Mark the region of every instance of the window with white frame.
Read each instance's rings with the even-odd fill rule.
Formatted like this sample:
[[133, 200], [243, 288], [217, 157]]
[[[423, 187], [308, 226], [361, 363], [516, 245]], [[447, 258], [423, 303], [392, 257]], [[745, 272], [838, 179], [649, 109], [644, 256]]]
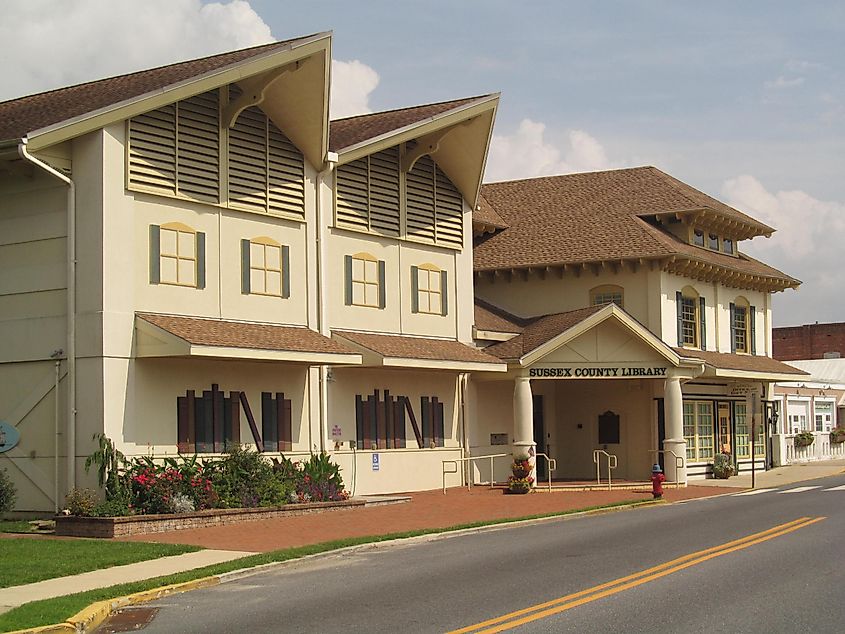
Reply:
[[205, 288], [205, 234], [181, 223], [167, 223], [162, 225], [150, 225], [150, 282], [154, 284], [172, 285], [196, 288]]
[[704, 318], [705, 314], [705, 302], [692, 287], [686, 287], [682, 290], [676, 292], [677, 327], [677, 336], [678, 346], [683, 347], [705, 349], [706, 345], [705, 338], [706, 331]]
[[622, 308], [623, 306], [623, 298], [624, 292], [622, 286], [612, 285], [601, 285], [590, 290], [590, 304], [593, 306], [602, 306], [613, 303]]
[[368, 253], [360, 253], [345, 257], [346, 297], [346, 304], [364, 307], [385, 308], [385, 262], [378, 259]]
[[713, 403], [709, 401], [683, 401], [683, 412], [684, 434], [687, 445], [686, 456], [688, 462], [699, 462], [712, 460], [714, 455], [714, 430]]
[[242, 240], [241, 254], [242, 258], [242, 294], [250, 294], [286, 298], [290, 296], [290, 269], [289, 247], [280, 243], [270, 237], [258, 237], [250, 240], [246, 239]]
[[832, 428], [833, 401], [822, 401], [816, 400], [814, 404], [815, 414], [815, 432], [829, 432]]
[[447, 304], [446, 300], [448, 288], [446, 272], [431, 264], [425, 264], [411, 267], [412, 285], [411, 299], [412, 303], [411, 309], [413, 313], [431, 314], [445, 316], [447, 312]]

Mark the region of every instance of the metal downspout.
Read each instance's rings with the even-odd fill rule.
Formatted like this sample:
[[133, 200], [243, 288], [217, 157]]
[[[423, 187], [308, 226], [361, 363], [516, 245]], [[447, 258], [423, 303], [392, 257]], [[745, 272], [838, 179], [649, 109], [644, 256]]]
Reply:
[[[322, 188], [325, 177], [331, 174], [335, 167], [337, 160], [337, 154], [329, 152], [326, 158], [326, 169], [317, 173], [316, 180], [317, 260], [317, 273], [318, 329], [320, 334], [327, 337], [331, 334], [328, 325], [326, 316], [325, 259], [325, 241], [326, 223], [323, 216], [323, 201]], [[326, 433], [328, 414], [328, 366], [322, 364], [319, 368], [319, 407], [320, 452], [324, 452], [326, 448]]]
[[18, 152], [21, 158], [68, 185], [67, 204], [68, 217], [67, 222], [67, 331], [66, 336], [68, 393], [66, 450], [68, 458], [67, 463], [67, 490], [76, 487], [75, 457], [76, 453], [76, 348], [75, 343], [76, 321], [76, 234], [75, 189], [74, 182], [67, 176], [27, 152], [26, 139], [22, 139], [18, 147]]

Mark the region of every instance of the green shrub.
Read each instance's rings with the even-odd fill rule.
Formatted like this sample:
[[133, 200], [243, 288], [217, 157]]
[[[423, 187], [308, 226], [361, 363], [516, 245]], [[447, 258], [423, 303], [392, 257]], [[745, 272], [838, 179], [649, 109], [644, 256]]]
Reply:
[[308, 461], [302, 463], [302, 481], [298, 492], [311, 501], [336, 501], [348, 499], [348, 493], [344, 490], [344, 486], [340, 472], [340, 466], [331, 461], [330, 457], [324, 451], [319, 454], [313, 454]]
[[97, 495], [93, 489], [73, 487], [66, 496], [65, 507], [71, 515], [85, 517], [93, 516], [95, 510], [99, 503]]
[[808, 431], [798, 433], [794, 437], [794, 445], [796, 448], [800, 448], [809, 446], [813, 444], [815, 437], [813, 433]]
[[727, 453], [719, 453], [714, 457], [713, 472], [714, 477], [720, 479], [726, 479], [735, 474], [735, 468], [731, 458], [731, 455]]
[[5, 468], [0, 471], [0, 513], [9, 511], [13, 508], [16, 498], [17, 491]]
[[278, 480], [271, 464], [258, 453], [242, 446], [231, 446], [223, 458], [206, 464], [211, 471], [211, 480], [213, 488], [219, 497], [219, 506], [226, 508], [271, 506], [284, 504], [287, 500], [282, 481]]

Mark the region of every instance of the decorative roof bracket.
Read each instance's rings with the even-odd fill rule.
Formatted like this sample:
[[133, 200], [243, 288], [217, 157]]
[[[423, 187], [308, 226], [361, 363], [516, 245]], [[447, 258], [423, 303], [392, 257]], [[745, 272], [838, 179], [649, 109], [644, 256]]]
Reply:
[[294, 72], [300, 68], [305, 60], [299, 60], [290, 64], [247, 79], [236, 82], [243, 92], [239, 97], [229, 103], [224, 109], [222, 115], [222, 122], [225, 128], [232, 128], [241, 112], [250, 107], [261, 104], [264, 100], [266, 92], [271, 85], [285, 74], [289, 72]]
[[458, 127], [466, 125], [472, 122], [476, 118], [474, 117], [450, 127], [432, 132], [417, 139], [417, 145], [412, 149], [406, 152], [401, 160], [400, 167], [403, 173], [409, 173], [415, 164], [422, 156], [435, 154], [439, 149], [439, 145], [441, 140], [452, 131]]

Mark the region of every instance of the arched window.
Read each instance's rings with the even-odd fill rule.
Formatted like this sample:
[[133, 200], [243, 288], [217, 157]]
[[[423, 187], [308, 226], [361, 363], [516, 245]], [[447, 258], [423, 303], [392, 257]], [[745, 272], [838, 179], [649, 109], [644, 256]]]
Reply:
[[613, 303], [622, 308], [623, 306], [624, 292], [622, 287], [617, 285], [601, 285], [590, 290], [590, 305], [595, 306], [601, 306]]
[[684, 347], [705, 349], [706, 345], [705, 341], [706, 331], [704, 318], [705, 312], [704, 297], [700, 296], [694, 288], [688, 286], [681, 290], [676, 292], [676, 298], [678, 347]]
[[281, 244], [270, 237], [262, 236], [250, 240], [246, 239], [241, 240], [242, 270], [242, 294], [266, 295], [285, 298], [290, 297], [289, 247]]
[[184, 286], [198, 288], [205, 288], [205, 234], [179, 222], [173, 222], [160, 225], [150, 225], [150, 251], [151, 283]]
[[432, 264], [423, 264], [411, 267], [411, 277], [412, 287], [411, 298], [412, 304], [411, 308], [413, 313], [431, 314], [445, 316], [447, 312], [447, 305], [446, 301], [448, 288], [447, 281], [447, 272]]
[[738, 297], [730, 306], [731, 347], [731, 351], [735, 353], [741, 353], [752, 354], [756, 353], [754, 320], [755, 308], [751, 306], [747, 299], [743, 297]]
[[385, 308], [385, 262], [368, 253], [359, 253], [345, 256], [346, 300], [347, 305], [381, 308]]

